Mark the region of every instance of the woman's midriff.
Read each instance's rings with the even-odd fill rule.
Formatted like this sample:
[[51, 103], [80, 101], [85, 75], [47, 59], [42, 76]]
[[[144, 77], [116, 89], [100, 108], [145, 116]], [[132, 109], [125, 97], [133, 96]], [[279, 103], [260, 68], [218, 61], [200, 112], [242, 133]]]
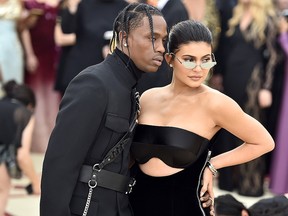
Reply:
[[143, 164], [139, 164], [141, 171], [147, 175], [156, 177], [160, 177], [172, 175], [179, 172], [183, 170], [183, 168], [174, 168], [167, 165], [160, 159], [155, 157], [152, 157], [147, 163]]

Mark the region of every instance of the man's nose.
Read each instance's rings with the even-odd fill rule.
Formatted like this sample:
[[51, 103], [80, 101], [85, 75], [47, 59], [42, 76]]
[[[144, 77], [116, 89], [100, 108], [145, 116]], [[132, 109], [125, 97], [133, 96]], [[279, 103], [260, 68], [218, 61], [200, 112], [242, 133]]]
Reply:
[[161, 41], [161, 43], [160, 41], [157, 45], [156, 51], [158, 52], [165, 53], [166, 49], [165, 48], [165, 43]]

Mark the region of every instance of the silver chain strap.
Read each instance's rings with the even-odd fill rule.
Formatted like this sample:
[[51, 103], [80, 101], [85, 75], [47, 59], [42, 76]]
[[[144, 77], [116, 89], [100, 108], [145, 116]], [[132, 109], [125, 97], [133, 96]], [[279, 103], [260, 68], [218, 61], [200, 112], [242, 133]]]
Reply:
[[90, 206], [93, 190], [97, 185], [96, 174], [96, 173], [101, 171], [101, 169], [99, 169], [99, 164], [95, 164], [93, 167], [93, 171], [91, 179], [88, 182], [89, 190], [85, 206], [82, 216], [87, 216], [88, 211]]
[[87, 216], [88, 211], [90, 204], [93, 191], [93, 188], [90, 187], [89, 190], [88, 197], [87, 195], [87, 200], [85, 206], [84, 211], [82, 215], [83, 216]]

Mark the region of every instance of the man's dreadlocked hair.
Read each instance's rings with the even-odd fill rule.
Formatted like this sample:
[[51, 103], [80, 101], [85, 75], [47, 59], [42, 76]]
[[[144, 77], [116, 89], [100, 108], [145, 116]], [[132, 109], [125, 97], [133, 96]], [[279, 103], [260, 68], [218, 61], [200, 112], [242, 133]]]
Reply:
[[[148, 17], [150, 27], [151, 31], [151, 36], [153, 37], [154, 32], [153, 25], [153, 21], [152, 16], [155, 15], [162, 16], [163, 18], [163, 14], [156, 8], [150, 5], [142, 3], [131, 3], [122, 10], [118, 15], [114, 21], [113, 28], [113, 34], [112, 38], [110, 42], [110, 51], [113, 52], [114, 48], [115, 48], [117, 43], [119, 43], [119, 32], [123, 31], [127, 33], [126, 42], [127, 44], [127, 38], [129, 34], [130, 30], [132, 30], [142, 25], [142, 20], [144, 17]], [[152, 45], [154, 50], [154, 42], [152, 39]], [[121, 43], [122, 41], [123, 43], [123, 37], [122, 39]]]

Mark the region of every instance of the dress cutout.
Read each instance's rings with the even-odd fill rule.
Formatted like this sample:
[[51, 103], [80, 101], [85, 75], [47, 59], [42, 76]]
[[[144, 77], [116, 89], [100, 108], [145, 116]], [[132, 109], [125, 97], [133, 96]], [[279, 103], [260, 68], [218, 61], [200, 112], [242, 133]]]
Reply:
[[[203, 208], [200, 199], [201, 180], [206, 164], [210, 157], [210, 153], [209, 149], [211, 141], [208, 140], [194, 133], [178, 128], [173, 127], [145, 126], [138, 125], [135, 132], [136, 138], [138, 133], [144, 135], [142, 140], [138, 139], [137, 142], [132, 142], [132, 149], [140, 143], [145, 143], [146, 135], [152, 139], [156, 136], [158, 140], [164, 141], [161, 146], [163, 151], [167, 147], [171, 147], [171, 137], [173, 140], [175, 150], [176, 149], [185, 149], [186, 151], [194, 149], [194, 154], [196, 155], [196, 159], [191, 160], [189, 166], [177, 173], [169, 176], [159, 177], [153, 177], [145, 174], [141, 171], [136, 163], [132, 169], [132, 174], [136, 179], [136, 184], [133, 188], [133, 191], [130, 195], [130, 202], [135, 216], [182, 216], [193, 215], [202, 216], [209, 215], [210, 209], [208, 208]], [[147, 134], [143, 129], [147, 127], [151, 129]], [[192, 147], [194, 145], [199, 145], [201, 150]], [[170, 156], [173, 156], [173, 151], [169, 151]], [[180, 161], [174, 161], [175, 165]], [[181, 148], [181, 143], [183, 143], [183, 147]], [[175, 155], [179, 152], [175, 151]], [[190, 138], [191, 143], [188, 142]]]

